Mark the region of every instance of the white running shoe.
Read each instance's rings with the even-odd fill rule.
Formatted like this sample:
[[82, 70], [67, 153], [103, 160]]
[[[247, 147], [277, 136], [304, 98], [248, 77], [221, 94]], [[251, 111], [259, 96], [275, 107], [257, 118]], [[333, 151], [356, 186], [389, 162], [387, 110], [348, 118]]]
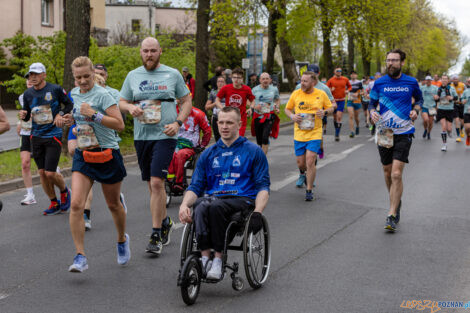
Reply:
[[222, 260], [219, 258], [214, 258], [210, 269], [207, 273], [207, 274], [206, 278], [209, 279], [218, 280], [221, 278], [222, 274]]
[[36, 202], [34, 194], [27, 194], [23, 197], [26, 197], [21, 201], [21, 205], [28, 205], [34, 204], [38, 203]]
[[447, 151], [447, 146], [448, 145], [444, 144], [441, 149], [441, 151]]

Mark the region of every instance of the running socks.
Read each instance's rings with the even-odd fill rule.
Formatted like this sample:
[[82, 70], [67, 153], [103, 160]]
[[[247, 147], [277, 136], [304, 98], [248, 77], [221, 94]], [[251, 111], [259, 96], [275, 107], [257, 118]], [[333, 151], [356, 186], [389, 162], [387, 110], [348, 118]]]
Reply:
[[89, 209], [85, 209], [84, 212], [84, 213], [88, 219], [90, 219], [91, 211]]
[[342, 123], [337, 123], [336, 121], [335, 132], [335, 136], [337, 137], [339, 136], [342, 125]]
[[446, 132], [442, 132], [441, 135], [443, 143], [445, 144], [447, 139], [447, 133]]
[[162, 227], [168, 227], [170, 223], [170, 220], [168, 216], [164, 219], [163, 219], [162, 223]]
[[459, 129], [457, 126], [456, 131], [457, 136], [460, 136], [460, 127]]
[[300, 174], [303, 174], [301, 175], [305, 174], [306, 170], [299, 169]]

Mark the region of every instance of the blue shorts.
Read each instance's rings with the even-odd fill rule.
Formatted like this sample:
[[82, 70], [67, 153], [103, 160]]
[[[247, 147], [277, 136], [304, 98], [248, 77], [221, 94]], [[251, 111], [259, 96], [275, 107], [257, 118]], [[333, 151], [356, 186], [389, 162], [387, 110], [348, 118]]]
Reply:
[[336, 101], [337, 107], [335, 110], [335, 112], [338, 111], [343, 112], [344, 110], [345, 102], [344, 100], [342, 101]]
[[76, 124], [75, 124], [71, 126], [69, 130], [68, 137], [69, 142], [71, 140], [77, 140], [77, 137], [73, 134], [73, 130], [76, 126]]
[[353, 110], [360, 110], [361, 106], [362, 106], [361, 103], [354, 103], [353, 101], [349, 100], [348, 99], [347, 106], [347, 107], [351, 107], [355, 109]]
[[312, 140], [304, 142], [294, 140], [295, 155], [297, 156], [301, 156], [306, 154], [306, 150], [308, 150], [318, 154], [321, 146], [321, 141], [323, 140]]
[[127, 174], [126, 171], [121, 154], [119, 149], [113, 149], [112, 154], [113, 158], [109, 161], [104, 163], [88, 163], [84, 161], [83, 156], [83, 152], [76, 148], [73, 158], [72, 172], [77, 171], [88, 177], [92, 180], [105, 184], [114, 184], [122, 181]]
[[177, 141], [176, 139], [164, 139], [160, 140], [135, 140], [134, 145], [136, 149], [139, 167], [140, 167], [142, 180], [149, 181], [151, 177], [156, 177], [165, 178], [167, 175], [168, 168], [172, 160], [174, 151], [176, 147]]

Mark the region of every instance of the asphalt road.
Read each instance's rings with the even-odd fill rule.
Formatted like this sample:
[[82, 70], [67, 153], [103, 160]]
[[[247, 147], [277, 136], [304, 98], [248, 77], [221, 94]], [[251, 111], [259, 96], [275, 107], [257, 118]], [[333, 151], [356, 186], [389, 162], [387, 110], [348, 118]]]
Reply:
[[[270, 277], [261, 289], [252, 291], [245, 280], [245, 288], [240, 292], [234, 291], [228, 278], [216, 285], [203, 285], [197, 303], [191, 307], [185, 307], [176, 284], [179, 266], [179, 245], [182, 227], [173, 232], [171, 244], [164, 248], [161, 258], [152, 258], [144, 251], [151, 228], [147, 185], [141, 182], [138, 167], [129, 165], [123, 189], [129, 207], [127, 231], [130, 235], [132, 256], [129, 266], [122, 268], [116, 262], [114, 226], [97, 184], [92, 209], [92, 230], [86, 233], [85, 244], [90, 268], [83, 275], [66, 272], [75, 253], [68, 225], [68, 214], [47, 217], [40, 214], [48, 203], [39, 187], [34, 187], [39, 203], [31, 206], [19, 206], [24, 190], [0, 195], [5, 207], [0, 214], [0, 312], [262, 312], [412, 312], [418, 310], [400, 307], [405, 300], [469, 301], [470, 246], [469, 205], [468, 185], [470, 148], [451, 139], [447, 152], [442, 152], [438, 127], [434, 130], [430, 142], [417, 137], [413, 143], [409, 165], [405, 167], [402, 218], [396, 234], [385, 233], [383, 226], [388, 208], [388, 200], [377, 149], [363, 126], [358, 137], [350, 140], [345, 129], [340, 143], [333, 142], [331, 122], [326, 139], [326, 158], [319, 161], [315, 192], [316, 200], [309, 203], [303, 200], [305, 190], [294, 187], [297, 175], [292, 138], [292, 128], [282, 129], [280, 138], [272, 142], [269, 158], [272, 186], [270, 201], [265, 213], [270, 223], [272, 242], [272, 263]], [[168, 212], [176, 220], [181, 198], [175, 198]], [[229, 259], [240, 259], [240, 253], [231, 251]], [[456, 312], [458, 309], [442, 309], [441, 312]]]

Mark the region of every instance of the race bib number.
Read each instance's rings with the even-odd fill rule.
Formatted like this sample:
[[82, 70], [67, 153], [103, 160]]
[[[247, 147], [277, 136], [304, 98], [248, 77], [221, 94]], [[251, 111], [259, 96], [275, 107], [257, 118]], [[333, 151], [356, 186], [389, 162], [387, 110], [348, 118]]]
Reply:
[[263, 114], [270, 113], [271, 111], [271, 107], [269, 103], [260, 102], [259, 104], [261, 105], [261, 111], [259, 111]]
[[143, 100], [138, 103], [143, 111], [142, 115], [138, 117], [139, 121], [143, 124], [156, 124], [160, 122], [161, 118], [161, 101], [157, 100]]
[[446, 96], [442, 97], [441, 96], [440, 101], [441, 105], [448, 105], [449, 103], [449, 101]]
[[310, 130], [314, 129], [315, 123], [315, 115], [313, 114], [306, 114], [302, 113], [301, 116], [302, 116], [302, 120], [300, 124], [299, 125], [299, 129], [304, 130]]
[[388, 128], [385, 129], [383, 128], [379, 129], [378, 129], [376, 134], [377, 138], [377, 144], [382, 147], [387, 148], [392, 148], [394, 144], [393, 135], [393, 130]]
[[432, 107], [434, 108], [429, 108], [428, 112], [429, 110], [429, 115], [433, 115], [433, 116], [437, 114], [437, 112], [436, 108]]
[[358, 95], [355, 93], [350, 93], [349, 95], [349, 99], [352, 101], [357, 101], [358, 99]]
[[20, 125], [21, 129], [27, 132], [31, 131], [32, 125], [32, 121], [30, 118], [30, 120], [26, 122], [22, 120], [20, 121]]
[[99, 144], [92, 126], [85, 124], [77, 126], [77, 142], [78, 148], [82, 150], [86, 150], [95, 148], [99, 147]]
[[53, 122], [53, 118], [52, 113], [50, 106], [51, 105], [42, 105], [34, 108], [33, 108], [31, 112], [33, 117], [34, 122], [41, 125], [44, 124], [49, 124]]

